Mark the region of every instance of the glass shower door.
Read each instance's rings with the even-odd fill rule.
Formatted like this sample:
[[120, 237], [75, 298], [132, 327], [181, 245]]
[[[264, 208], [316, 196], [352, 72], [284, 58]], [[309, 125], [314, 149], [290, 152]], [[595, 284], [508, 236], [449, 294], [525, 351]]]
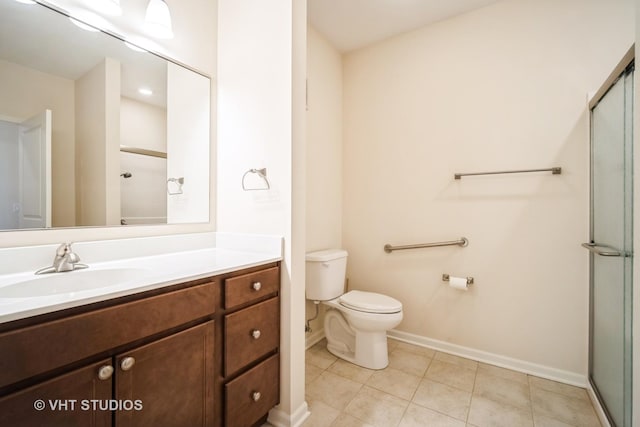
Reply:
[[591, 241], [582, 245], [590, 250], [590, 348], [589, 369], [590, 381], [612, 424], [619, 427], [631, 426], [632, 335], [631, 330], [632, 250], [632, 131], [633, 109], [633, 65], [630, 65], [591, 111]]

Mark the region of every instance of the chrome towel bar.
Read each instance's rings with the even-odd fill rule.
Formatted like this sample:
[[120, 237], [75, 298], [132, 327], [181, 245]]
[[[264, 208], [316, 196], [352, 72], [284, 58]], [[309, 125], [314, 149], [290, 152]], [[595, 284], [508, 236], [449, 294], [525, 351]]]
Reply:
[[393, 246], [389, 244], [384, 244], [384, 251], [387, 253], [391, 253], [392, 251], [399, 250], [415, 249], [435, 247], [446, 246], [456, 246], [466, 247], [468, 244], [468, 239], [462, 236], [459, 240], [451, 241], [440, 242], [420, 244], [409, 245], [397, 246]]
[[183, 194], [184, 177], [180, 177], [176, 178], [172, 177], [167, 179], [167, 194], [170, 195], [176, 195]]
[[[246, 171], [242, 177], [242, 188], [244, 191], [265, 190], [270, 190], [270, 184], [267, 178], [267, 168], [257, 169], [252, 168]], [[245, 185], [245, 179], [249, 173], [255, 173], [261, 178], [262, 178], [266, 186], [261, 188], [250, 188]]]
[[610, 246], [593, 243], [582, 243], [582, 247], [586, 248], [591, 252], [601, 256], [612, 257], [626, 257], [627, 255], [626, 253]]
[[524, 173], [537, 172], [546, 172], [550, 171], [553, 175], [561, 174], [561, 167], [552, 167], [554, 168], [536, 169], [519, 170], [505, 171], [485, 172], [467, 173], [454, 173], [454, 179], [458, 180], [465, 176], [487, 175], [502, 174]]

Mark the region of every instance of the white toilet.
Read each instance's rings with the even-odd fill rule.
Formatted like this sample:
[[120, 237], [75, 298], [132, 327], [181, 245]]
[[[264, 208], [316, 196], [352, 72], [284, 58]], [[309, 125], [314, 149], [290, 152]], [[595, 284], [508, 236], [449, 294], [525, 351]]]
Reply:
[[338, 248], [306, 253], [306, 299], [320, 301], [330, 307], [325, 316], [324, 330], [327, 341], [327, 349], [336, 356], [363, 367], [371, 369], [384, 369], [388, 364], [387, 337], [386, 332], [399, 324], [403, 317], [401, 302], [383, 294], [353, 290], [344, 294], [344, 288], [346, 273], [347, 252]]

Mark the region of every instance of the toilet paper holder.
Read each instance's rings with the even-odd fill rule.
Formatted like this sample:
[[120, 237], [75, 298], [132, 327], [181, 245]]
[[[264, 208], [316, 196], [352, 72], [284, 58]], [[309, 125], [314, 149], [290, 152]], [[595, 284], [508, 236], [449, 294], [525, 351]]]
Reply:
[[[442, 281], [448, 282], [450, 279], [450, 275], [448, 274], [442, 274]], [[471, 285], [474, 284], [474, 278], [472, 277], [466, 277], [467, 283], [467, 285]]]

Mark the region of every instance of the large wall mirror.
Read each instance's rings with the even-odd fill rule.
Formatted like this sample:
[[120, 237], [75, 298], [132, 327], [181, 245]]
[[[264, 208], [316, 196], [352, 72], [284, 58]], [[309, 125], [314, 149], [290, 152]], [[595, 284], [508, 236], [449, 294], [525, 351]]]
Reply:
[[75, 22], [63, 13], [41, 4], [28, 5], [16, 1], [2, 0], [0, 4], [0, 230], [88, 226], [129, 226], [139, 224], [203, 223], [209, 221], [210, 149], [210, 79], [203, 74], [127, 43], [116, 37]]

